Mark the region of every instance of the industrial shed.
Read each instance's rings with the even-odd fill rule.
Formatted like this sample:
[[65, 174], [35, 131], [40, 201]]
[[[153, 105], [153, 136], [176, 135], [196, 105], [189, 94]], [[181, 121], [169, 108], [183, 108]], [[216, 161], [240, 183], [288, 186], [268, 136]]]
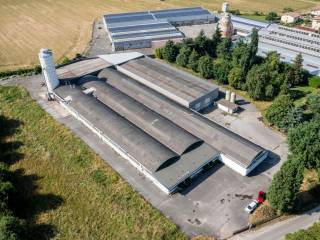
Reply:
[[200, 7], [196, 7], [194, 8], [171, 9], [165, 10], [137, 12], [130, 13], [108, 14], [103, 16], [103, 22], [111, 42], [113, 51], [125, 50], [127, 49], [150, 48], [156, 46], [162, 45], [169, 39], [177, 41], [181, 40], [185, 36], [174, 27], [178, 25], [185, 25], [207, 23], [216, 21], [216, 17], [207, 10]]
[[[63, 72], [61, 80], [45, 71], [54, 69], [53, 61], [49, 61], [51, 52], [46, 50], [44, 69], [47, 84], [54, 86], [51, 90], [57, 100], [75, 117], [154, 183], [163, 191], [168, 194], [178, 191], [182, 183], [188, 179], [192, 179], [203, 171], [206, 165], [210, 165], [218, 160], [244, 176], [248, 174], [267, 157], [267, 151], [259, 146], [230, 131], [177, 101], [171, 100], [165, 92], [155, 90], [128, 75], [121, 72], [117, 68], [131, 62], [135, 62], [154, 69], [152, 73], [170, 81], [177, 81], [177, 91], [187, 91], [194, 89], [201, 94], [209, 86], [204, 80], [189, 78], [189, 74], [184, 75], [162, 65], [136, 52], [104, 55], [89, 61], [85, 60], [60, 67], [57, 72]], [[150, 80], [162, 87], [170, 84], [158, 82], [162, 79]], [[97, 68], [103, 67], [101, 60], [105, 61], [108, 66], [97, 72]], [[84, 70], [76, 69], [86, 63], [90, 63]], [[96, 74], [96, 76], [88, 74], [82, 75], [86, 72]], [[39, 56], [43, 58], [43, 50]], [[74, 77], [70, 80], [69, 73]]]
[[[121, 104], [123, 108], [122, 111], [115, 111], [107, 106], [113, 106], [112, 101], [100, 101], [100, 97], [105, 96], [112, 91], [116, 95], [117, 91], [107, 85], [105, 82], [101, 81], [92, 76], [86, 76], [85, 79], [79, 79], [79, 83], [82, 84], [82, 88], [76, 85], [64, 85], [57, 88], [54, 92], [61, 98], [65, 100], [60, 102], [65, 108], [90, 129], [94, 132], [105, 142], [146, 176], [167, 194], [173, 193], [179, 189], [179, 184], [189, 178], [199, 174], [204, 166], [218, 160], [219, 156], [217, 151], [213, 148], [167, 120], [158, 116], [147, 108], [140, 104], [133, 105], [132, 110], [130, 105]], [[135, 119], [130, 115], [130, 111], [137, 110], [138, 107], [140, 111], [145, 111], [148, 113], [141, 117], [145, 124], [139, 124], [139, 121], [129, 121]], [[91, 83], [96, 87], [101, 87], [100, 92], [96, 95], [89, 91], [83, 90], [85, 85], [95, 92]], [[159, 117], [160, 124], [152, 127], [154, 117]], [[169, 147], [175, 149], [173, 151], [157, 140], [166, 142]], [[156, 131], [159, 131], [155, 138], [148, 134]], [[128, 96], [124, 103], [130, 104]], [[123, 115], [125, 107], [129, 114]], [[110, 99], [116, 100], [111, 95]], [[170, 130], [174, 130], [171, 134]]]
[[218, 96], [219, 92], [218, 86], [203, 80], [190, 74], [177, 69], [147, 57], [142, 57], [125, 62], [116, 66], [117, 70], [131, 77], [137, 81], [162, 94], [176, 102], [186, 107], [199, 111], [211, 105]]
[[223, 127], [190, 109], [182, 106], [156, 91], [142, 84], [126, 75], [114, 70], [108, 68], [101, 71], [98, 75], [99, 78], [106, 79], [107, 83], [117, 89], [161, 115], [200, 139], [204, 140], [208, 144], [220, 153], [220, 160], [228, 166], [242, 175], [247, 175], [267, 157], [267, 151], [261, 147]]

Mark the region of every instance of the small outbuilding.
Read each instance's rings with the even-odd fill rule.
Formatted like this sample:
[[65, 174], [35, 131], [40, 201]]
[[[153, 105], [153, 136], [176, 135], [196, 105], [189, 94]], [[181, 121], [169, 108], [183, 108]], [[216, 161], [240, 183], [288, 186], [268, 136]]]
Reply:
[[230, 114], [232, 114], [238, 111], [239, 107], [238, 105], [225, 99], [221, 99], [215, 103], [217, 104], [217, 105], [220, 110], [221, 108], [221, 110], [226, 112]]
[[281, 16], [281, 22], [285, 23], [286, 24], [290, 23], [294, 23], [298, 21], [301, 17], [302, 16], [298, 13], [294, 12], [288, 12], [290, 13], [285, 13], [285, 14]]

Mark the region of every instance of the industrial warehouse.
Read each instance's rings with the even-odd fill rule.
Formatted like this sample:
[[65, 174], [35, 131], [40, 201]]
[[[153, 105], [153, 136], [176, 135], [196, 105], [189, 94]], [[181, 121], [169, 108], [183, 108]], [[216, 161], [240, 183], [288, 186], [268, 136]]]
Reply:
[[[218, 87], [185, 73], [182, 78], [181, 72], [147, 57], [137, 52], [102, 55], [97, 58], [83, 60], [60, 67], [56, 71], [53, 61], [52, 52], [47, 49], [41, 49], [39, 56], [46, 82], [49, 98], [58, 100], [71, 114], [96, 134], [109, 146], [135, 167], [163, 191], [167, 194], [171, 194], [179, 190], [182, 183], [200, 174], [206, 165], [212, 165], [215, 161], [219, 161], [245, 177], [266, 158], [268, 154], [266, 150], [208, 119], [196, 111], [208, 104], [213, 104], [217, 97]], [[153, 77], [153, 69], [159, 69], [158, 74]], [[150, 70], [143, 69], [141, 65], [147, 66]], [[195, 80], [191, 86], [191, 79]]]
[[228, 5], [223, 5], [223, 14], [216, 15], [201, 7], [139, 12], [104, 15], [103, 19], [105, 27], [111, 42], [113, 51], [143, 48], [155, 48], [163, 46], [167, 40], [180, 41], [186, 37], [184, 33], [175, 28], [184, 25], [190, 26], [190, 31], [201, 28], [201, 24], [206, 24], [206, 29], [212, 23], [212, 28], [216, 28], [216, 23], [219, 19], [219, 26], [224, 37], [225, 29], [235, 42], [241, 39], [246, 41], [250, 40], [252, 29], [257, 28], [259, 37], [258, 55], [264, 57], [271, 51], [277, 51], [281, 56], [282, 61], [288, 63], [292, 63], [297, 54], [301, 53], [304, 59], [303, 66], [310, 74], [320, 76], [320, 34], [300, 29], [287, 27], [277, 24], [262, 22], [233, 15], [229, 13]]
[[130, 49], [158, 47], [163, 45], [168, 39], [176, 40], [180, 40], [184, 38], [183, 34], [175, 28], [175, 26], [199, 24], [216, 22], [217, 18], [207, 10], [201, 7], [196, 7], [192, 8], [172, 9], [165, 10], [151, 11], [125, 13], [104, 15], [103, 20], [105, 28], [112, 43], [112, 49], [115, 51]]

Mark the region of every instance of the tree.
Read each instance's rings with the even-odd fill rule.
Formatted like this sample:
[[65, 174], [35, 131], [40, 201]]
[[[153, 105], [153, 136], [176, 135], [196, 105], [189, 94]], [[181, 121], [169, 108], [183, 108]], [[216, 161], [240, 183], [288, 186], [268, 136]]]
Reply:
[[221, 61], [217, 61], [214, 65], [214, 76], [219, 83], [224, 84], [228, 84], [228, 77], [230, 70], [230, 65], [228, 61], [223, 60]]
[[283, 212], [289, 212], [294, 210], [295, 205], [295, 201], [301, 185], [303, 178], [303, 174], [304, 168], [300, 162], [301, 155], [289, 155], [288, 160], [284, 162], [280, 169], [274, 176], [271, 184], [268, 190], [267, 194], [267, 198], [269, 202], [272, 207]]
[[189, 47], [185, 46], [183, 46], [180, 50], [180, 51], [176, 59], [176, 62], [179, 66], [186, 67], [188, 63], [189, 57], [191, 53], [191, 49]]
[[203, 77], [207, 79], [212, 78], [214, 73], [213, 62], [213, 61], [209, 55], [205, 55], [207, 56], [202, 56], [199, 60], [198, 70], [202, 77]]
[[208, 39], [205, 35], [204, 30], [201, 30], [199, 34], [195, 39], [194, 42], [195, 44], [195, 48], [198, 53], [202, 56], [206, 54], [207, 52], [208, 47], [209, 43]]
[[211, 45], [213, 56], [211, 57], [216, 57], [217, 55], [216, 50], [217, 52], [217, 46], [221, 43], [222, 39], [221, 32], [219, 26], [217, 26], [215, 32], [212, 37]]
[[237, 89], [242, 89], [245, 82], [244, 81], [242, 77], [243, 76], [242, 69], [239, 67], [235, 67], [233, 68], [232, 68], [228, 75], [228, 81], [231, 86]]
[[200, 55], [194, 50], [193, 50], [190, 55], [189, 58], [187, 67], [191, 69], [196, 72], [198, 71], [198, 66]]
[[290, 233], [286, 235], [285, 240], [319, 240], [320, 232], [320, 221], [317, 221], [309, 228], [305, 230], [300, 230], [294, 233]]
[[274, 22], [275, 21], [279, 20], [279, 18], [276, 12], [271, 11], [271, 12], [268, 13], [265, 19], [268, 21]]
[[288, 76], [288, 82], [292, 85], [290, 86], [295, 86], [304, 82], [305, 81], [304, 77], [304, 73], [302, 65], [303, 61], [302, 55], [300, 54], [298, 54], [295, 59], [289, 71]]
[[292, 128], [296, 127], [304, 121], [304, 116], [303, 109], [299, 107], [291, 107], [283, 119], [280, 126], [283, 131], [288, 132], [289, 129]]
[[237, 43], [233, 49], [232, 54], [232, 63], [233, 67], [241, 67], [241, 68], [246, 64], [248, 51], [248, 45], [245, 43], [241, 41]]
[[155, 53], [155, 57], [159, 59], [163, 59], [162, 50], [162, 48], [156, 48]]
[[320, 113], [320, 94], [318, 93], [316, 94], [312, 94], [307, 97], [306, 105], [308, 110], [314, 115], [314, 117], [318, 115], [319, 117]]
[[254, 64], [256, 59], [256, 55], [258, 51], [258, 45], [259, 39], [258, 30], [255, 28], [253, 28], [251, 37], [251, 41], [250, 41], [248, 53], [249, 57], [247, 69], [244, 69], [246, 73], [248, 71], [250, 67]]
[[280, 128], [284, 127], [283, 126], [283, 122], [286, 117], [288, 113], [294, 106], [293, 101], [290, 97], [289, 95], [279, 95], [274, 101], [268, 108], [266, 111], [265, 116], [268, 122], [277, 126]]
[[217, 47], [217, 56], [222, 59], [230, 59], [231, 53], [231, 49], [232, 43], [231, 39], [227, 38], [226, 38], [222, 40]]
[[294, 128], [289, 129], [288, 138], [289, 149], [292, 154], [299, 155], [303, 156], [300, 160], [304, 165], [307, 168], [311, 169], [316, 168], [320, 168], [320, 122], [318, 118], [314, 120], [300, 125]]
[[162, 51], [163, 58], [169, 62], [173, 63], [173, 61], [174, 63], [178, 54], [178, 50], [173, 41], [172, 40], [168, 40], [170, 41], [167, 41]]
[[246, 79], [246, 88], [250, 97], [256, 100], [262, 100], [266, 99], [266, 89], [269, 84], [269, 78], [267, 70], [265, 65], [254, 65], [248, 73]]

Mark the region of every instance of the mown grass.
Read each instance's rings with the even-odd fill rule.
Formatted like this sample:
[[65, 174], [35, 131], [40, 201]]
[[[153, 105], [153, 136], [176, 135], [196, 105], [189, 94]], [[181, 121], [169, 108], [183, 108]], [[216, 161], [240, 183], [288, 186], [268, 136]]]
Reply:
[[[22, 145], [17, 149], [20, 159], [11, 165], [11, 170], [23, 172], [25, 176], [32, 176], [33, 185], [24, 177], [17, 181], [17, 188], [22, 196], [21, 207], [17, 210], [20, 217], [26, 220], [30, 228], [30, 235], [37, 239], [48, 239], [53, 237], [57, 239], [175, 239], [187, 239], [176, 226], [155, 209], [138, 194], [113, 170], [108, 166], [84, 143], [62, 125], [58, 123], [39, 107], [22, 87], [0, 87], [0, 114], [20, 122], [19, 129], [7, 140], [11, 142], [19, 141]], [[47, 227], [41, 229], [34, 227], [35, 225]]]
[[[221, 4], [226, 0], [167, 0], [163, 1], [159, 0], [138, 0], [134, 1], [122, 0], [92, 0], [88, 1], [82, 0], [30, 0], [26, 1], [16, 0], [0, 0], [0, 71], [11, 70], [28, 67], [38, 64], [37, 54], [40, 48], [47, 47], [53, 49], [57, 61], [65, 55], [70, 58], [74, 57], [76, 53], [82, 53], [91, 37], [91, 31], [93, 20], [100, 17], [104, 14], [110, 13], [132, 11], [193, 6], [202, 6], [212, 11], [216, 11], [221, 9]], [[270, 10], [281, 12], [284, 7], [291, 7], [298, 10], [302, 9], [311, 8], [316, 5], [316, 1], [308, 0], [284, 0], [280, 1], [274, 0], [229, 0], [232, 9], [238, 9], [243, 12], [247, 12], [251, 13], [255, 11], [269, 12]]]

